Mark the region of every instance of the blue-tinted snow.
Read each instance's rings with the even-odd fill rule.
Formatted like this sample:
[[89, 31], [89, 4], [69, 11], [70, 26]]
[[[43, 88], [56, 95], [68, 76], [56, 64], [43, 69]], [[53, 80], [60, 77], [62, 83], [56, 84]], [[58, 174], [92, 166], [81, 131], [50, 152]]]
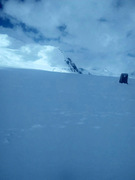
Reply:
[[101, 77], [82, 75], [66, 74], [32, 70], [0, 69], [0, 180], [135, 180], [135, 89], [135, 80], [129, 79], [129, 85], [118, 83], [119, 79], [110, 77]]

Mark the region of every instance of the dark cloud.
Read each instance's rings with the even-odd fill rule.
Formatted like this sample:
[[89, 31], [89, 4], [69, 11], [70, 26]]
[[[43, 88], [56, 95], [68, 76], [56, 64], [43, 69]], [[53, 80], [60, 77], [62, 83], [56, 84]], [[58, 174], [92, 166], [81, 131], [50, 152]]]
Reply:
[[61, 32], [65, 32], [65, 31], [67, 27], [64, 23], [63, 25], [58, 26], [58, 28]]
[[113, 7], [119, 10], [125, 7], [129, 7], [134, 8], [133, 6], [135, 5], [135, 1], [133, 0], [113, 0], [112, 3]]
[[105, 18], [102, 17], [98, 19], [99, 22], [104, 23], [108, 22], [109, 21]]
[[118, 8], [122, 8], [125, 3], [125, 0], [113, 0], [113, 5], [114, 7], [120, 9]]
[[132, 36], [133, 35], [133, 31], [131, 30], [127, 32], [126, 37], [128, 38]]
[[135, 54], [129, 53], [126, 55], [128, 56], [135, 59]]
[[5, 17], [0, 17], [0, 26], [2, 26], [6, 28], [14, 28], [14, 26], [10, 20], [9, 18]]
[[4, 9], [3, 8], [3, 5], [0, 1], [0, 10]]
[[[0, 17], [0, 26], [5, 28], [8, 29], [8, 28], [16, 30], [17, 29], [21, 29], [27, 36], [31, 38], [36, 42], [47, 42], [45, 43], [49, 42], [48, 43], [51, 41], [60, 41], [60, 37], [56, 38], [51, 38], [51, 37], [49, 38], [45, 36], [37, 29], [31, 26], [29, 26], [24, 23], [19, 21], [15, 18], [14, 18], [11, 16], [3, 14], [5, 15], [1, 16]], [[59, 30], [63, 33], [62, 34], [67, 33], [64, 30], [64, 26], [61, 26]]]
[[61, 34], [59, 35], [63, 36], [67, 36], [68, 34], [67, 30], [67, 26], [64, 24], [61, 25], [57, 27]]

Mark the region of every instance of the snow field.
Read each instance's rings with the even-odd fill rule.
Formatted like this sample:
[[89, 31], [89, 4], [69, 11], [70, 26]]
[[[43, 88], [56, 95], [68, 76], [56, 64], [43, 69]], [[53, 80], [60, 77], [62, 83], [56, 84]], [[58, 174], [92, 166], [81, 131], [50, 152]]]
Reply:
[[119, 84], [119, 78], [93, 76], [59, 73], [55, 73], [33, 70], [11, 69], [0, 69], [0, 146], [0, 157], [1, 161], [0, 168], [0, 179], [9, 180], [13, 179], [28, 180], [76, 180], [134, 180], [135, 176], [134, 170], [135, 164], [135, 145], [134, 141], [135, 137], [135, 113], [134, 109], [135, 101], [135, 79], [129, 79], [129, 85], [125, 84]]

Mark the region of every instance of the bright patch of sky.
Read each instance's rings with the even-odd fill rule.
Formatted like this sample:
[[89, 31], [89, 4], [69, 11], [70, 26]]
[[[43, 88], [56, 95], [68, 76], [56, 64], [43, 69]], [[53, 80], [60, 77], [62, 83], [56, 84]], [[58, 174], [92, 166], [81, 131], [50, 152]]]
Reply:
[[[34, 44], [30, 44], [22, 46], [18, 48], [12, 48], [12, 43], [8, 36], [8, 35], [3, 34], [1, 35], [0, 36], [0, 43], [1, 41], [0, 48], [0, 65], [3, 67], [10, 67], [35, 69], [39, 69], [52, 71], [65, 71], [61, 69], [64, 68], [65, 64], [63, 60], [64, 59], [63, 55], [57, 47], [51, 46], [47, 45], [49, 46]], [[55, 58], [55, 62], [54, 60]]]
[[[20, 50], [22, 46], [31, 49], [35, 49], [29, 44], [33, 44], [38, 47], [38, 51], [34, 52], [38, 52], [40, 47], [44, 52], [44, 47], [52, 47], [56, 50], [61, 49], [65, 57], [69, 57], [80, 67], [87, 68], [88, 70], [95, 69], [100, 69], [101, 71], [105, 69], [115, 74], [123, 72], [131, 72], [135, 71], [135, 32], [134, 28], [135, 20], [135, 0], [101, 0], [103, 1], [95, 0], [45, 0], [29, 0], [25, 1], [19, 0], [9, 0], [7, 1], [2, 1], [2, 7], [0, 13], [1, 22], [0, 27], [0, 33], [8, 34], [9, 40], [11, 36], [13, 41], [17, 43], [17, 46], [14, 42], [10, 47], [14, 46], [14, 48], [19, 46]], [[46, 63], [51, 62], [51, 66], [61, 66], [61, 60], [58, 61], [59, 56], [55, 53], [51, 56], [51, 53], [46, 52], [42, 58]], [[30, 53], [28, 58], [33, 59]], [[55, 59], [50, 60], [50, 57]]]

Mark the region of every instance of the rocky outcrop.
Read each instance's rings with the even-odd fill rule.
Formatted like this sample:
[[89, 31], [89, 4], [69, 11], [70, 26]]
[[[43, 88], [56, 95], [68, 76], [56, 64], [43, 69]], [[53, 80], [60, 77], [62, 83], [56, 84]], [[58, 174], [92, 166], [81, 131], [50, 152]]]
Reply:
[[73, 62], [70, 58], [66, 58], [65, 61], [68, 66], [70, 71], [73, 72], [80, 74], [89, 74], [90, 76], [90, 73], [86, 70], [82, 68], [78, 68], [74, 62], [73, 64]]

